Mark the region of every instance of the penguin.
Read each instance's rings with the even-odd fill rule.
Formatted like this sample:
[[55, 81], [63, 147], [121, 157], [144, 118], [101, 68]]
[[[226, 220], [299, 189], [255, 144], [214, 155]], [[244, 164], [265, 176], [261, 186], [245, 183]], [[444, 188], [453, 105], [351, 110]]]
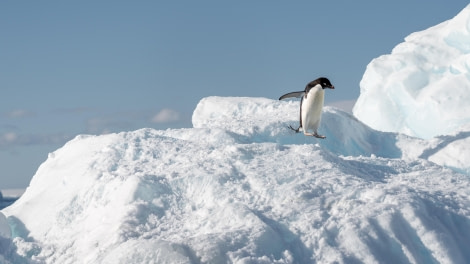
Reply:
[[304, 135], [323, 139], [326, 138], [325, 136], [318, 134], [318, 129], [320, 124], [323, 105], [324, 103], [324, 89], [328, 88], [330, 89], [334, 89], [334, 87], [328, 79], [324, 77], [321, 77], [317, 79], [308, 83], [306, 86], [304, 91], [293, 92], [283, 95], [278, 99], [281, 100], [288, 98], [297, 98], [301, 97], [300, 108], [300, 125], [296, 130], [291, 126], [288, 127], [293, 130], [297, 133], [302, 129]]

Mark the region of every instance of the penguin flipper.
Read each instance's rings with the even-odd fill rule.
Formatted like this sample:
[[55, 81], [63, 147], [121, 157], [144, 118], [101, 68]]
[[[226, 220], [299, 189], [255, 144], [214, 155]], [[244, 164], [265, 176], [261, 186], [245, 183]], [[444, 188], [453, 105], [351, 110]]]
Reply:
[[306, 91], [298, 91], [296, 92], [291, 92], [283, 95], [278, 99], [281, 100], [289, 98], [299, 98], [303, 96], [305, 92]]

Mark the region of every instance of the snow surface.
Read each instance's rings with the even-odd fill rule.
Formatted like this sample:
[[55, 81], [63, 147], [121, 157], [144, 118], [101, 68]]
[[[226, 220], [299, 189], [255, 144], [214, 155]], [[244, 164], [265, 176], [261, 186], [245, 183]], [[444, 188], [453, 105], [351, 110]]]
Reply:
[[[406, 37], [404, 42], [396, 46], [390, 54], [381, 56], [371, 61], [366, 70], [360, 84], [361, 93], [353, 109], [354, 115], [360, 120], [371, 127], [380, 131], [398, 132], [427, 139], [440, 135], [447, 135], [470, 123], [470, 68], [470, 4], [454, 18], [420, 32], [416, 32]], [[466, 150], [467, 156], [470, 151]]]
[[361, 83], [361, 94], [353, 110], [354, 116], [335, 108], [325, 107], [319, 132], [328, 138], [322, 140], [293, 133], [287, 126], [298, 124], [298, 101], [277, 101], [264, 98], [242, 98], [210, 97], [201, 99], [193, 114], [193, 128], [160, 130], [148, 129], [98, 136], [80, 135], [50, 155], [39, 168], [26, 191], [18, 201], [0, 212], [0, 263], [302, 263], [470, 263], [470, 257], [470, 97], [470, 5], [454, 18], [424, 31], [411, 34], [389, 54], [373, 60], [368, 66]]
[[298, 123], [298, 101], [289, 102], [258, 98], [238, 98], [211, 97], [200, 100], [193, 114], [193, 128], [160, 130], [146, 129], [99, 136], [78, 136], [50, 155], [39, 168], [26, 191], [17, 202], [0, 213], [0, 263], [342, 263], [469, 263], [470, 257], [470, 176], [457, 172], [466, 169], [468, 157], [459, 157], [461, 142], [467, 143], [467, 134], [457, 133], [428, 141], [398, 134], [375, 131], [348, 114], [334, 108], [325, 107], [320, 132], [328, 137], [324, 140], [295, 134], [286, 127]]

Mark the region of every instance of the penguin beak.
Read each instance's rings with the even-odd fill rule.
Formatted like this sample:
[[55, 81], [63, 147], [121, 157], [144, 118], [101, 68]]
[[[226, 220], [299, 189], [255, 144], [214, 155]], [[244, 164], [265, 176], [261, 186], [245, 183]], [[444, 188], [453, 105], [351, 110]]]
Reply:
[[336, 88], [332, 85], [327, 88], [334, 89]]

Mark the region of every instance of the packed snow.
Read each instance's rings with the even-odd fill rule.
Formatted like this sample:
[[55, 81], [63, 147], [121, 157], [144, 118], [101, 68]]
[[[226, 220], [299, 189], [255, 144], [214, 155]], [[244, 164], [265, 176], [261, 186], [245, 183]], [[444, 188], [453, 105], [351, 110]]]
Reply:
[[[470, 181], [468, 176], [439, 165], [422, 157], [452, 154], [450, 150], [441, 154], [441, 144], [398, 134], [374, 131], [350, 115], [337, 109], [326, 107], [320, 132], [328, 137], [323, 140], [294, 133], [286, 127], [298, 123], [298, 101], [279, 101], [263, 98], [240, 98], [210, 97], [200, 100], [193, 114], [193, 128], [160, 130], [148, 129], [99, 136], [81, 135], [51, 154], [39, 168], [23, 196], [0, 214], [1, 260], [5, 263], [331, 263], [466, 263], [470, 258]], [[459, 135], [454, 135], [455, 141], [461, 140]]]
[[412, 34], [389, 54], [373, 60], [368, 66], [361, 83], [361, 95], [354, 108], [354, 116], [333, 107], [325, 107], [319, 132], [327, 137], [323, 140], [294, 133], [287, 125], [298, 125], [298, 101], [280, 101], [264, 98], [220, 97], [203, 97], [192, 114], [193, 128], [160, 130], [148, 129], [97, 136], [80, 135], [52, 153], [38, 169], [26, 191], [14, 204], [0, 211], [0, 263], [287, 263], [470, 263], [470, 170], [469, 80], [470, 6], [452, 19], [425, 31]]
[[440, 24], [420, 32], [416, 32], [406, 37], [404, 42], [396, 46], [390, 54], [381, 56], [371, 61], [366, 70], [360, 84], [361, 92], [353, 111], [354, 115], [364, 123], [377, 130], [404, 133], [408, 135], [429, 139], [436, 136], [449, 134], [470, 123], [470, 68], [470, 4], [453, 18]]

